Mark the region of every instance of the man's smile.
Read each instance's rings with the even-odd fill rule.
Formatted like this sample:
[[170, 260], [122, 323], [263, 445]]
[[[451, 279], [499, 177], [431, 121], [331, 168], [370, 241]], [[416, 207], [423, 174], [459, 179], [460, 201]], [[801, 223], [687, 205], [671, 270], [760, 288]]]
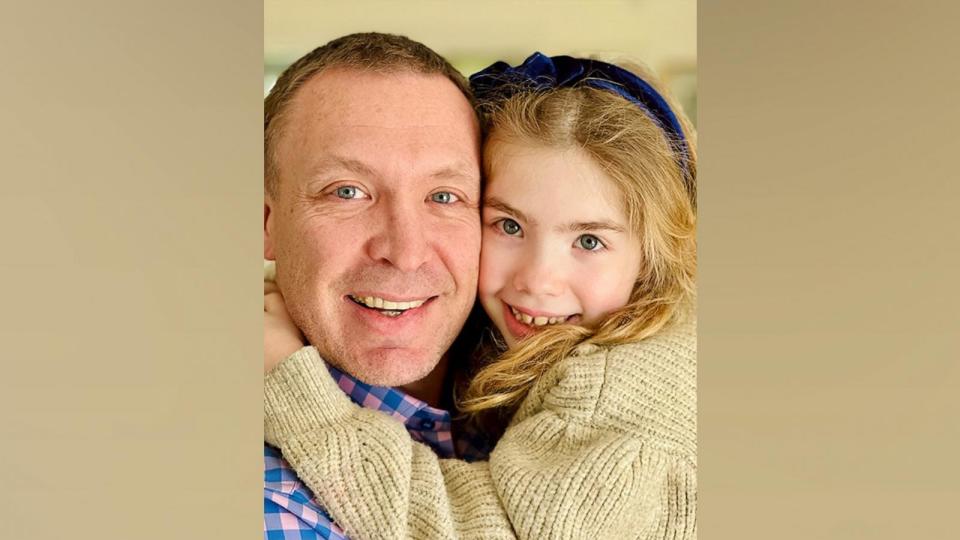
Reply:
[[419, 308], [432, 301], [437, 296], [430, 296], [423, 298], [407, 300], [389, 300], [379, 296], [350, 294], [346, 296], [355, 304], [367, 310], [392, 318], [397, 318], [409, 312], [414, 313], [421, 311]]

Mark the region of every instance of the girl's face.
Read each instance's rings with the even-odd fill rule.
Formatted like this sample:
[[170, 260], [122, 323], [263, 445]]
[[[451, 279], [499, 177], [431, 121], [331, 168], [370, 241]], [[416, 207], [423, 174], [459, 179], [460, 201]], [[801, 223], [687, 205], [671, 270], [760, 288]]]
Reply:
[[518, 341], [545, 326], [564, 322], [590, 326], [628, 302], [641, 262], [640, 242], [630, 229], [615, 185], [591, 158], [578, 148], [561, 150], [528, 144], [493, 140], [486, 152], [490, 159], [483, 209], [483, 231], [478, 295], [486, 311], [512, 348]]

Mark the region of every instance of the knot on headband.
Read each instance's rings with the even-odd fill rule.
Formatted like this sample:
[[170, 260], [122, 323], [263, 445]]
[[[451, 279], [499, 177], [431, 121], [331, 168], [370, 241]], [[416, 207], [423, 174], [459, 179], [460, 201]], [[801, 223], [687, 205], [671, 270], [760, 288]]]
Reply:
[[610, 91], [636, 104], [652, 118], [666, 134], [677, 156], [682, 170], [689, 174], [687, 141], [679, 121], [667, 102], [650, 84], [634, 74], [617, 66], [602, 61], [561, 56], [548, 57], [536, 51], [520, 65], [514, 67], [502, 61], [497, 62], [470, 77], [470, 82], [476, 98], [481, 101], [506, 99], [520, 91], [539, 91], [557, 88], [584, 86]]

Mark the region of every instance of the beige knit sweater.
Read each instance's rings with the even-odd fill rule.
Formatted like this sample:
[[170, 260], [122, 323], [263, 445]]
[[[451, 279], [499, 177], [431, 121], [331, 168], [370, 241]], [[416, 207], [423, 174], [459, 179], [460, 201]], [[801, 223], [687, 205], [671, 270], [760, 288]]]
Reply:
[[690, 539], [696, 536], [696, 351], [695, 322], [680, 324], [640, 343], [604, 349], [588, 345], [554, 367], [538, 381], [513, 418], [487, 462], [470, 463], [437, 457], [428, 446], [412, 441], [402, 424], [382, 413], [354, 405], [334, 382], [315, 349], [307, 346], [285, 360], [265, 378], [265, 440], [276, 446], [335, 520], [353, 539], [380, 538], [522, 538], [526, 539], [589, 538]]

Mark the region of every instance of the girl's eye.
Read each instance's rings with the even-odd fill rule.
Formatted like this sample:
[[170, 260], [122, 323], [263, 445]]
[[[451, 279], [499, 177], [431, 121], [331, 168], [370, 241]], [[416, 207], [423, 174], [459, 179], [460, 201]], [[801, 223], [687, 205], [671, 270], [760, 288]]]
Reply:
[[577, 238], [576, 243], [579, 247], [588, 251], [596, 251], [603, 248], [603, 244], [596, 236], [589, 234], [584, 234]]
[[366, 194], [356, 186], [339, 186], [335, 191], [336, 196], [342, 199], [356, 199], [365, 198]]
[[515, 236], [519, 234], [521, 230], [520, 225], [515, 221], [509, 218], [505, 218], [500, 221], [500, 226], [502, 231], [506, 234], [510, 236]]
[[459, 197], [452, 193], [443, 191], [442, 192], [438, 192], [431, 195], [431, 201], [441, 204], [451, 204], [459, 201]]

